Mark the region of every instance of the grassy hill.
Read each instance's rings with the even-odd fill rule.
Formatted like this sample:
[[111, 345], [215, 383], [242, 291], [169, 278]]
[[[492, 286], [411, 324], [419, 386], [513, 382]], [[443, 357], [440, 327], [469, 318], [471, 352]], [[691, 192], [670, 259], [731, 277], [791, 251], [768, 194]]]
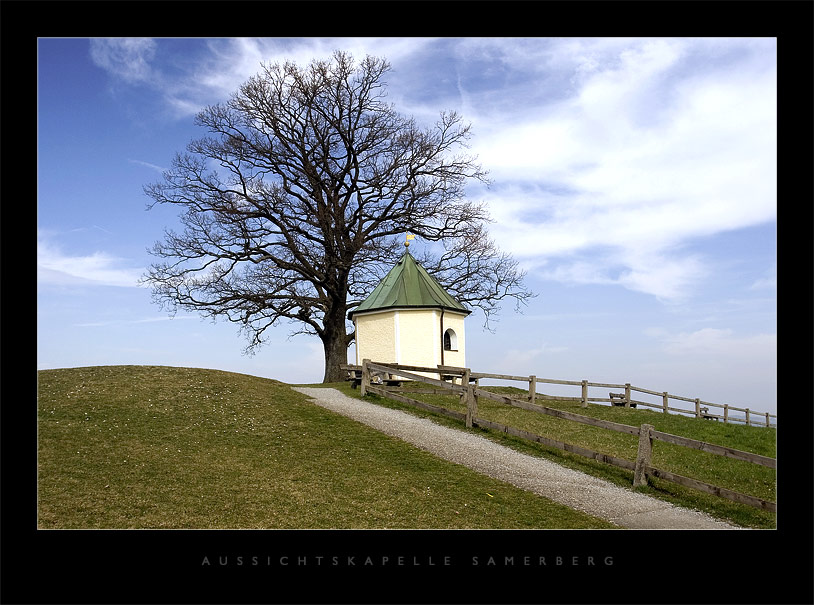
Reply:
[[[777, 429], [723, 423], [658, 412], [592, 404], [583, 409], [578, 401], [537, 401], [541, 405], [637, 427], [645, 423], [653, 425], [656, 430], [770, 457], [776, 457]], [[776, 471], [765, 467], [661, 442], [654, 442], [652, 463], [655, 467], [769, 501], [776, 501]], [[478, 407], [478, 417], [631, 461], [636, 459], [639, 437], [559, 419], [481, 398]], [[650, 477], [648, 486], [640, 488], [643, 493], [683, 506], [702, 510], [714, 516], [745, 527], [760, 528], [776, 528], [776, 514]], [[483, 435], [503, 444], [533, 455], [542, 456], [558, 463], [607, 480], [626, 488], [631, 488], [633, 472], [494, 431], [480, 431]], [[410, 397], [463, 413], [465, 409], [457, 396], [411, 394]], [[486, 387], [490, 390], [512, 397], [521, 397], [527, 392], [513, 387]], [[416, 409], [385, 399], [377, 398], [380, 404], [400, 409]], [[434, 421], [460, 427], [460, 423], [436, 414]], [[341, 383], [333, 386], [354, 397], [358, 392]]]
[[283, 382], [212, 370], [146, 366], [105, 366], [42, 371], [38, 372], [38, 527], [46, 528], [605, 528], [607, 523], [439, 459], [412, 446], [315, 405]]
[[[222, 371], [152, 366], [104, 366], [40, 371], [38, 381], [38, 525], [43, 528], [601, 528], [609, 524], [450, 463], [314, 404], [282, 382]], [[572, 402], [546, 402], [546, 405], [636, 426], [646, 422], [663, 431], [773, 457], [776, 453], [776, 430], [719, 423], [654, 412], [594, 405], [584, 410]], [[657, 442], [652, 462], [657, 467], [768, 500], [776, 500], [776, 473], [768, 468]], [[637, 438], [481, 400], [478, 413], [481, 417], [630, 460], [636, 459]], [[652, 478], [643, 492], [679, 505], [696, 508], [746, 527], [775, 528], [776, 515]], [[608, 480], [629, 489], [633, 473], [501, 433], [480, 431], [484, 436], [514, 448]], [[463, 430], [461, 423], [373, 396], [379, 404], [408, 411]], [[457, 397], [417, 394], [417, 398], [463, 412]], [[355, 397], [360, 395], [346, 383], [328, 385]], [[491, 387], [506, 394], [521, 394], [518, 389]]]

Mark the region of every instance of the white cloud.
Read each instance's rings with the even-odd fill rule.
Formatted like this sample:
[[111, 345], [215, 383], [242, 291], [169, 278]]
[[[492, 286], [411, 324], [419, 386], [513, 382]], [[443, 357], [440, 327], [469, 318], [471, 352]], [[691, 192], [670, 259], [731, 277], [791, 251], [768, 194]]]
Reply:
[[763, 276], [757, 280], [751, 285], [750, 289], [755, 290], [762, 290], [767, 289], [772, 290], [777, 288], [777, 268], [776, 263], [765, 272]]
[[122, 266], [124, 259], [112, 256], [103, 252], [97, 252], [87, 255], [70, 255], [65, 253], [55, 244], [47, 240], [43, 233], [38, 233], [37, 278], [40, 285], [76, 286], [83, 285], [129, 287], [138, 287], [137, 283], [143, 272], [143, 268], [131, 268]]
[[575, 260], [564, 260], [548, 268], [544, 267], [538, 268], [534, 272], [541, 278], [573, 285], [582, 285], [589, 284], [622, 286], [631, 290], [651, 295], [665, 301], [676, 302], [686, 299], [692, 294], [695, 285], [708, 274], [708, 269], [701, 259], [695, 256], [682, 257], [676, 256], [668, 256], [655, 252], [649, 255], [644, 250], [642, 254], [628, 252], [624, 254], [602, 251], [593, 256]]
[[149, 62], [154, 58], [156, 50], [156, 42], [148, 38], [96, 38], [90, 40], [90, 52], [93, 62], [110, 73], [114, 77], [129, 83], [148, 82], [154, 73]]
[[247, 38], [225, 38], [206, 41], [207, 53], [199, 57], [185, 76], [169, 78], [158, 72], [154, 72], [154, 86], [163, 93], [167, 102], [179, 118], [194, 115], [206, 105], [224, 102], [247, 80], [261, 71], [262, 65], [292, 61], [301, 66], [306, 66], [314, 60], [329, 59], [335, 50], [348, 51], [358, 62], [367, 54], [386, 57], [392, 65], [416, 52], [433, 39], [415, 38], [311, 38], [289, 39]]
[[147, 162], [133, 159], [129, 159], [128, 162], [149, 168], [162, 174], [166, 169], [160, 166]]
[[746, 336], [736, 336], [731, 329], [704, 328], [693, 332], [673, 334], [661, 333], [660, 337], [663, 342], [664, 351], [672, 355], [692, 357], [713, 357], [734, 362], [745, 360], [755, 361], [759, 360], [776, 361], [777, 345], [777, 335], [764, 333]]
[[[497, 224], [491, 229], [500, 246], [521, 258], [565, 258], [565, 264], [548, 269], [547, 276], [568, 281], [610, 283], [607, 268], [622, 263], [624, 277], [614, 280], [623, 286], [669, 298], [703, 273], [703, 257], [675, 255], [681, 245], [695, 238], [773, 221], [776, 217], [776, 82], [773, 41], [742, 41], [636, 40], [612, 44], [582, 45], [581, 59], [550, 58], [548, 65], [565, 65], [572, 75], [573, 93], [536, 104], [537, 112], [524, 111], [521, 98], [516, 113], [476, 115], [476, 151], [495, 184], [485, 195]], [[573, 254], [591, 255], [590, 261], [568, 260]]]
[[633, 382], [643, 387], [690, 397], [699, 397], [706, 401], [777, 413], [777, 334], [768, 332], [739, 333], [731, 329], [708, 327], [693, 331], [679, 332], [659, 327], [644, 330], [644, 335], [654, 340], [657, 348], [642, 342], [642, 350], [650, 351], [637, 367], [641, 378], [635, 378]]
[[[226, 38], [206, 41], [204, 54], [187, 57], [187, 71], [171, 78], [161, 71], [161, 43], [142, 39], [94, 40], [94, 61], [118, 77], [152, 86], [179, 117], [192, 115], [206, 104], [222, 102], [265, 63], [292, 60], [304, 66], [315, 58], [328, 58], [335, 49], [349, 50], [357, 59], [367, 54], [387, 57], [393, 66], [388, 93], [400, 111], [433, 120], [441, 109], [467, 109], [463, 117], [474, 125], [473, 150], [495, 183], [484, 195], [495, 221], [490, 230], [500, 247], [514, 255], [525, 266], [545, 268], [539, 275], [572, 283], [610, 283], [672, 301], [708, 275], [704, 256], [680, 252], [693, 239], [772, 221], [776, 216], [776, 42], [772, 39], [658, 39], [618, 38], [574, 39], [507, 38], [434, 39], [412, 38], [312, 38], [290, 39]], [[450, 85], [427, 88], [429, 98], [414, 92], [426, 88], [427, 68], [449, 76]], [[426, 62], [438, 44], [451, 51], [449, 63], [440, 68]]]
[[535, 365], [540, 358], [547, 355], [553, 355], [562, 353], [568, 350], [567, 347], [553, 346], [543, 343], [536, 347], [527, 349], [509, 349], [503, 354], [499, 363], [500, 369], [506, 369], [506, 371], [519, 372], [533, 372]]
[[678, 301], [691, 297], [697, 283], [707, 275], [709, 271], [703, 259], [698, 256], [683, 256], [671, 255], [655, 252], [648, 254], [646, 250], [638, 251], [628, 250], [627, 258], [625, 263], [628, 268], [619, 278], [618, 283], [634, 291], [650, 294], [666, 301]]

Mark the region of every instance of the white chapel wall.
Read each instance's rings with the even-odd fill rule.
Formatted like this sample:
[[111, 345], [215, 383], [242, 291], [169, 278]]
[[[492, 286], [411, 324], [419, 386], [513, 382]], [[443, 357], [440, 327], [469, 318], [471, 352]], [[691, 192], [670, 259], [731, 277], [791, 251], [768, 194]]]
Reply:
[[450, 329], [454, 330], [457, 340], [457, 351], [444, 350], [444, 365], [460, 367], [466, 367], [466, 360], [465, 349], [466, 345], [465, 330], [465, 315], [455, 313], [448, 311], [444, 311], [444, 330]]
[[393, 310], [381, 313], [361, 314], [355, 317], [356, 332], [357, 364], [361, 364], [363, 359], [387, 363], [397, 363], [397, 358], [395, 336], [395, 320]]
[[[437, 309], [402, 309], [359, 314], [355, 316], [356, 332], [356, 363], [360, 365], [365, 358], [378, 362], [429, 367], [435, 367], [442, 363], [442, 353], [441, 311]], [[466, 356], [465, 315], [449, 311], [443, 311], [443, 328], [455, 330], [456, 350], [443, 350], [443, 365], [466, 367]]]
[[433, 309], [402, 310], [398, 311], [400, 356], [399, 364], [429, 367], [436, 367], [441, 360], [437, 356], [435, 343], [440, 337], [436, 337], [440, 328], [436, 317], [436, 313]]

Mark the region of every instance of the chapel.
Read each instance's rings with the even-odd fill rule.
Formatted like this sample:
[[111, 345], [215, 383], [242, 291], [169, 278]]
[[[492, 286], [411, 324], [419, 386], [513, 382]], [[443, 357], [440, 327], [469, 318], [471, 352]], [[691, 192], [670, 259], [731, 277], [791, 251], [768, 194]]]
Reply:
[[450, 295], [410, 254], [408, 240], [405, 253], [373, 291], [359, 306], [348, 314], [348, 319], [354, 322], [356, 333], [356, 363], [361, 364], [364, 358], [376, 362], [427, 367], [447, 366], [466, 367], [464, 318], [472, 312]]

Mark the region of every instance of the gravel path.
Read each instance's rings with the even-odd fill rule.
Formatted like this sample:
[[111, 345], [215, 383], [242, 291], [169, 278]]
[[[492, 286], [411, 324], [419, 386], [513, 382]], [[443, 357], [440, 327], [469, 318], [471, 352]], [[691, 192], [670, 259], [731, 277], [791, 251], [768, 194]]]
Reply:
[[478, 472], [611, 522], [624, 528], [641, 529], [733, 529], [737, 527], [714, 519], [704, 513], [674, 506], [669, 503], [614, 485], [606, 481], [566, 468], [547, 460], [520, 453], [474, 434], [438, 425], [430, 420], [349, 397], [335, 389], [325, 388], [294, 388], [299, 392], [310, 396], [318, 405], [368, 425], [384, 433], [399, 438], [449, 461], [466, 466]]

